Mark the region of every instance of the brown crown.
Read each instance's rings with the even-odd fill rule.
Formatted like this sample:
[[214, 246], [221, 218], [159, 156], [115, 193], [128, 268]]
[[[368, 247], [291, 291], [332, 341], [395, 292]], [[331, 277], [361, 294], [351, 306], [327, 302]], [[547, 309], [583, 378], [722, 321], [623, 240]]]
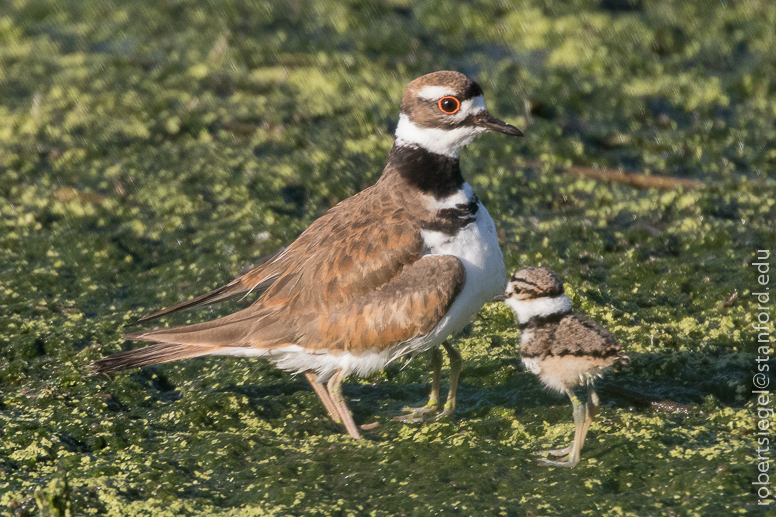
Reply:
[[514, 273], [510, 282], [514, 292], [522, 292], [528, 298], [555, 297], [563, 294], [563, 282], [560, 276], [552, 270], [548, 268], [538, 267], [529, 267]]

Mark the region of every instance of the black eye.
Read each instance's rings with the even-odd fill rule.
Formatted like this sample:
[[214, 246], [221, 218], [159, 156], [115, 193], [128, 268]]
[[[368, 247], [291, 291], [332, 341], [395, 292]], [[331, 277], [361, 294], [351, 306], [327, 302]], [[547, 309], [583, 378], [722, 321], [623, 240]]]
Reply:
[[460, 107], [460, 101], [455, 97], [447, 96], [442, 98], [438, 101], [438, 105], [441, 111], [447, 114], [453, 114], [459, 111]]

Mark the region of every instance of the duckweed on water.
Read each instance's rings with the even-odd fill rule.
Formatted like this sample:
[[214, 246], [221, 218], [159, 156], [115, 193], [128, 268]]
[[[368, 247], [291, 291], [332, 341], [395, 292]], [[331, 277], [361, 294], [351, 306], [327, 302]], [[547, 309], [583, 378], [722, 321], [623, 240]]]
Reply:
[[[15, 0], [0, 12], [0, 509], [14, 515], [232, 515], [673, 515], [726, 516], [756, 512], [752, 375], [755, 370], [753, 253], [775, 247], [776, 141], [776, 6], [765, 0], [727, 2], [555, 0], [455, 2], [245, 2], [126, 2]], [[423, 358], [345, 386], [358, 422], [382, 422], [357, 444], [333, 424], [307, 384], [259, 361], [219, 358], [164, 365], [107, 377], [86, 377], [85, 365], [125, 346], [122, 326], [138, 316], [213, 288], [293, 239], [329, 207], [376, 181], [390, 146], [403, 84], [420, 74], [447, 67], [477, 76], [493, 112], [526, 131], [520, 141], [485, 135], [463, 153], [463, 169], [497, 223], [508, 268], [545, 265], [564, 275], [573, 304], [612, 330], [633, 360], [631, 368], [608, 375], [600, 418], [593, 424], [580, 465], [568, 471], [536, 465], [534, 451], [568, 442], [574, 430], [566, 403], [546, 392], [519, 363], [517, 332], [509, 309], [490, 304], [456, 341], [465, 360], [456, 419], [409, 426], [390, 421], [403, 405], [425, 400], [431, 375]], [[646, 191], [558, 174], [554, 166], [574, 164], [697, 178], [708, 185], [699, 191]], [[687, 413], [663, 413], [637, 406], [617, 392], [617, 385], [689, 406]], [[170, 317], [170, 324], [209, 319], [246, 302]]]

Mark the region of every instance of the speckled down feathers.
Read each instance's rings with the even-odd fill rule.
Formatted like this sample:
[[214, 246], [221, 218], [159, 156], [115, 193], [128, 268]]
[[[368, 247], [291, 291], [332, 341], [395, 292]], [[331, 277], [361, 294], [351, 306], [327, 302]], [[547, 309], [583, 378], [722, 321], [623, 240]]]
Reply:
[[570, 356], [588, 356], [602, 358], [614, 358], [620, 356], [621, 348], [615, 337], [606, 329], [592, 320], [584, 316], [575, 314], [570, 314], [562, 317], [557, 322], [529, 323], [522, 332], [530, 334], [531, 338], [521, 346], [520, 352], [523, 357], [544, 359], [551, 356], [557, 357]]

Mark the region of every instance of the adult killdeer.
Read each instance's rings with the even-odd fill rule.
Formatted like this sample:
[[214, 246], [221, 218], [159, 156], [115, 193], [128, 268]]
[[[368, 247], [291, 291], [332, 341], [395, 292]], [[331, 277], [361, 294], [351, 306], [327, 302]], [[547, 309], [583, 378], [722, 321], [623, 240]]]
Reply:
[[[573, 405], [573, 415], [576, 428], [573, 443], [564, 449], [542, 452], [554, 456], [566, 456], [565, 460], [557, 461], [541, 459], [543, 463], [555, 466], [573, 467], [578, 463], [587, 431], [597, 411], [599, 400], [593, 386], [593, 380], [604, 370], [619, 361], [630, 361], [614, 337], [604, 328], [588, 318], [571, 312], [570, 300], [564, 293], [562, 280], [555, 272], [546, 268], [530, 267], [514, 273], [501, 299], [514, 311], [521, 334], [520, 351], [523, 363], [549, 388], [568, 395]], [[578, 386], [586, 386], [587, 398], [585, 405], [578, 399], [574, 390]]]
[[284, 250], [261, 265], [219, 289], [138, 320], [139, 324], [180, 310], [216, 302], [254, 290], [264, 291], [252, 306], [222, 318], [202, 323], [127, 334], [126, 339], [158, 343], [143, 348], [116, 353], [92, 363], [97, 374], [188, 358], [217, 355], [267, 358], [281, 369], [305, 374], [335, 422], [342, 422], [352, 437], [361, 438], [339, 388], [345, 375], [368, 375], [404, 354], [418, 353], [441, 345], [449, 335], [462, 329], [486, 302], [505, 289], [505, 268], [493, 221], [461, 174], [458, 153], [479, 134], [489, 130], [520, 137], [520, 130], [493, 117], [486, 111], [481, 86], [460, 73], [444, 71], [423, 76], [409, 83], [403, 95], [395, 142], [378, 183], [330, 209]]

